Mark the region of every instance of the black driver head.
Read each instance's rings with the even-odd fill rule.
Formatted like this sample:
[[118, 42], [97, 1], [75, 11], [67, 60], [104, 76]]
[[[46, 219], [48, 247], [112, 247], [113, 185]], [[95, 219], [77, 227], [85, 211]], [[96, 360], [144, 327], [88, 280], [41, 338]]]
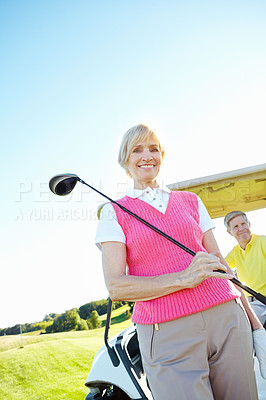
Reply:
[[75, 186], [78, 180], [79, 181], [81, 180], [80, 179], [77, 175], [73, 174], [61, 174], [53, 177], [49, 182], [49, 187], [52, 192], [57, 195], [62, 196], [69, 195], [67, 194], [71, 193]]

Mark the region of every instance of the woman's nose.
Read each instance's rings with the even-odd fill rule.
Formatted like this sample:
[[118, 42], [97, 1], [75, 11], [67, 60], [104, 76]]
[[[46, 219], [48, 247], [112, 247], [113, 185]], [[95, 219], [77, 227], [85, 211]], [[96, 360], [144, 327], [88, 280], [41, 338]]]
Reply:
[[150, 151], [144, 151], [142, 155], [142, 159], [145, 160], [150, 160], [152, 159], [152, 155]]

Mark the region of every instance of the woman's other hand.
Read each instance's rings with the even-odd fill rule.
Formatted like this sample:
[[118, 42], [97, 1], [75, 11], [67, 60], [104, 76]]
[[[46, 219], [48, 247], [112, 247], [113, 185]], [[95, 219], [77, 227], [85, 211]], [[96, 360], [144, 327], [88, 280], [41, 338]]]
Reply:
[[206, 279], [211, 278], [232, 279], [234, 277], [233, 274], [227, 272], [227, 267], [220, 263], [220, 259], [216, 256], [214, 254], [210, 254], [202, 252], [198, 252], [194, 257], [191, 263], [187, 269], [183, 271], [183, 278], [185, 281], [185, 287], [192, 288], [199, 285], [202, 281]]

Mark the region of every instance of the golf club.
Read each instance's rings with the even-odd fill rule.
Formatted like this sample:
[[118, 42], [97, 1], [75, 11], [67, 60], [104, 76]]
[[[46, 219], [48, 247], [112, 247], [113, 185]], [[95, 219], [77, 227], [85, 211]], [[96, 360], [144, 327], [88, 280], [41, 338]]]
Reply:
[[[137, 215], [115, 201], [90, 185], [74, 174], [60, 174], [53, 177], [49, 182], [49, 187], [52, 192], [57, 195], [62, 196], [67, 195], [71, 193], [75, 187], [78, 181], [83, 184], [87, 186], [111, 202], [117, 205], [121, 209], [144, 224], [176, 245], [194, 257], [197, 253], [183, 245], [183, 244], [168, 235]], [[266, 305], [266, 297], [260, 293], [255, 291], [240, 281], [236, 278], [232, 278], [231, 281], [244, 290], [253, 296], [262, 303]], [[220, 271], [218, 272], [224, 273], [224, 271]]]

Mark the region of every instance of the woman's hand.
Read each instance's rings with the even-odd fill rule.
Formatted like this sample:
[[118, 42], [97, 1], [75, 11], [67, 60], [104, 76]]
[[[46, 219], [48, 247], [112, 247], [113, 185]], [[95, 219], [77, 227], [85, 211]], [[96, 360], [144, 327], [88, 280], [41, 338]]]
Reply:
[[[232, 279], [234, 277], [233, 274], [227, 272], [227, 267], [220, 263], [220, 259], [216, 256], [214, 254], [210, 254], [202, 252], [198, 252], [193, 259], [191, 263], [187, 269], [183, 271], [183, 275], [182, 279], [184, 280], [184, 285], [188, 288], [192, 288], [198, 286], [202, 281], [206, 279], [211, 278]], [[222, 271], [224, 272], [219, 272], [219, 270]]]

